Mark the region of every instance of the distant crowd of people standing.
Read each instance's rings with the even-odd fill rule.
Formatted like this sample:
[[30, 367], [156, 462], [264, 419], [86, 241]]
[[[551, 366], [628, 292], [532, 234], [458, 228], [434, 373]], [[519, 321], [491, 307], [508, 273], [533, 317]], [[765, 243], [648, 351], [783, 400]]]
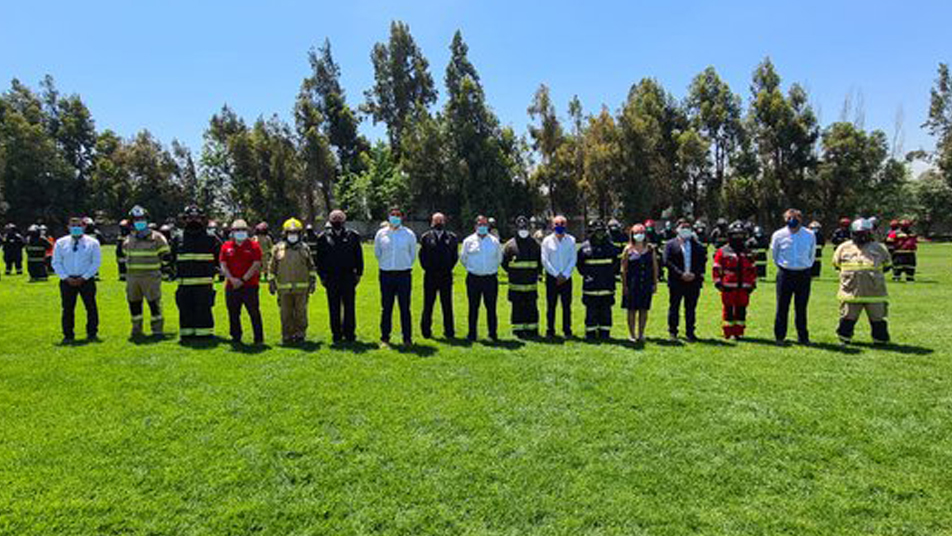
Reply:
[[[444, 214], [432, 214], [430, 228], [418, 238], [404, 223], [402, 210], [393, 208], [373, 239], [381, 301], [380, 344], [390, 345], [394, 305], [399, 311], [402, 343], [411, 346], [414, 332], [411, 309], [412, 271], [418, 261], [424, 272], [423, 307], [419, 331], [424, 338], [433, 338], [433, 316], [438, 299], [442, 314], [443, 337], [456, 338], [453, 310], [453, 271], [458, 263], [466, 270], [467, 340], [477, 340], [480, 311], [485, 310], [489, 340], [499, 340], [497, 306], [500, 270], [508, 275], [507, 298], [511, 305], [510, 326], [516, 338], [528, 339], [540, 336], [539, 291], [544, 285], [546, 314], [545, 337], [572, 337], [573, 274], [580, 274], [586, 339], [610, 339], [617, 291], [621, 286], [620, 304], [627, 312], [629, 341], [643, 345], [653, 296], [663, 281], [670, 290], [667, 321], [670, 339], [679, 340], [682, 309], [685, 341], [696, 341], [696, 309], [708, 268], [708, 244], [715, 246], [710, 277], [721, 297], [723, 337], [734, 340], [744, 337], [750, 296], [767, 273], [768, 253], [776, 271], [776, 310], [773, 335], [778, 344], [786, 344], [790, 307], [793, 303], [798, 343], [811, 344], [807, 318], [812, 279], [820, 274], [824, 238], [818, 222], [805, 227], [801, 211], [791, 208], [784, 213], [784, 224], [768, 239], [762, 229], [741, 221], [718, 220], [711, 232], [685, 218], [658, 230], [651, 219], [624, 229], [617, 220], [588, 222], [586, 239], [579, 244], [560, 214], [547, 222], [522, 216], [515, 219], [515, 237], [501, 243], [492, 218], [477, 216], [472, 232], [462, 240], [447, 228]], [[262, 281], [278, 300], [283, 343], [292, 345], [307, 339], [309, 298], [319, 283], [326, 289], [333, 342], [356, 341], [356, 291], [365, 269], [360, 234], [346, 227], [346, 214], [334, 209], [321, 233], [293, 217], [283, 223], [278, 241], [273, 240], [266, 222], [252, 228], [242, 219], [234, 220], [224, 238], [197, 205], [189, 205], [183, 212], [180, 233], [156, 227], [145, 208], [136, 205], [122, 223], [117, 258], [120, 279], [125, 281], [133, 338], [144, 337], [147, 305], [151, 334], [164, 335], [162, 280], [177, 281], [175, 301], [179, 311], [179, 336], [184, 340], [214, 337], [215, 280], [224, 281], [231, 340], [243, 342], [242, 311], [249, 316], [254, 344], [265, 343], [258, 295]], [[912, 281], [915, 275], [917, 238], [908, 220], [892, 222], [884, 244], [875, 239], [873, 218], [843, 219], [829, 240], [836, 246], [832, 264], [839, 273], [840, 322], [836, 332], [843, 344], [851, 342], [858, 317], [866, 311], [875, 343], [888, 343], [886, 273]], [[2, 241], [7, 275], [22, 274], [23, 250], [31, 280], [44, 280], [51, 269], [60, 281], [63, 341], [74, 341], [74, 308], [81, 299], [87, 312], [86, 336], [98, 338], [96, 284], [101, 266], [100, 235], [90, 218], [72, 217], [66, 235], [54, 241], [44, 227], [32, 225], [24, 238], [15, 226], [7, 225]]]

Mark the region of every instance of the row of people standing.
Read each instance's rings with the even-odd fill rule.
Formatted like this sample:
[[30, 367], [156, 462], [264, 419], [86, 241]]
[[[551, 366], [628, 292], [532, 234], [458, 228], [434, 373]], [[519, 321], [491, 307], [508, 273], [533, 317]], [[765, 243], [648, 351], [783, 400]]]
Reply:
[[[537, 243], [530, 231], [530, 219], [517, 218], [517, 235], [502, 246], [484, 215], [476, 219], [473, 233], [458, 246], [458, 238], [446, 229], [443, 214], [434, 214], [431, 227], [418, 243], [413, 232], [402, 224], [402, 212], [395, 208], [375, 237], [374, 250], [380, 268], [381, 310], [381, 342], [389, 344], [394, 304], [399, 305], [403, 343], [412, 344], [410, 301], [413, 265], [418, 254], [425, 272], [424, 312], [420, 333], [429, 338], [435, 301], [439, 296], [444, 316], [444, 336], [455, 337], [452, 309], [452, 270], [458, 261], [467, 272], [468, 338], [476, 339], [480, 310], [486, 308], [490, 339], [498, 339], [496, 308], [499, 269], [508, 271], [513, 330], [519, 338], [539, 335], [538, 288], [542, 276], [546, 287], [546, 335], [555, 336], [557, 308], [562, 307], [562, 334], [571, 337], [572, 274], [577, 269], [581, 276], [587, 338], [609, 338], [618, 272], [622, 277], [622, 306], [629, 311], [629, 337], [643, 342], [647, 314], [664, 265], [668, 272], [669, 302], [668, 326], [671, 337], [678, 338], [681, 308], [683, 304], [687, 339], [696, 339], [696, 308], [706, 270], [707, 252], [688, 220], [678, 221], [675, 237], [667, 242], [662, 256], [650, 242], [646, 225], [633, 226], [623, 249], [617, 246], [610, 226], [592, 221], [587, 239], [577, 246], [562, 215], [552, 219], [552, 232]], [[232, 339], [241, 341], [241, 309], [250, 314], [255, 343], [263, 342], [257, 287], [266, 264], [270, 270], [269, 290], [279, 298], [283, 342], [299, 342], [306, 337], [308, 296], [315, 291], [318, 277], [327, 290], [334, 341], [355, 339], [355, 292], [364, 268], [359, 234], [344, 227], [345, 213], [333, 211], [327, 229], [310, 248], [302, 239], [303, 225], [293, 217], [283, 224], [283, 239], [270, 250], [270, 261], [266, 262], [261, 236], [250, 237], [247, 223], [237, 219], [231, 226], [232, 238], [223, 245], [207, 231], [203, 212], [193, 205], [185, 210], [185, 229], [172, 248], [165, 237], [149, 227], [147, 211], [136, 206], [130, 214], [133, 231], [122, 242], [127, 273], [126, 284], [134, 338], [143, 335], [144, 303], [148, 304], [153, 335], [163, 333], [160, 268], [174, 249], [177, 283], [176, 301], [180, 311], [180, 335], [185, 338], [213, 335], [214, 276], [219, 270], [225, 279]], [[810, 276], [816, 250], [814, 233], [799, 224], [800, 213], [792, 209], [786, 213], [786, 226], [772, 235], [772, 251], [778, 275], [775, 335], [779, 343], [785, 339], [789, 304], [795, 304], [798, 339], [809, 343], [806, 321]], [[727, 242], [715, 252], [712, 275], [723, 302], [723, 330], [726, 338], [739, 338], [744, 332], [749, 295], [756, 286], [756, 259], [749, 250], [746, 226], [739, 221], [727, 228]], [[62, 281], [64, 338], [72, 339], [72, 310], [78, 296], [89, 306], [88, 298], [95, 295], [94, 277], [86, 277], [99, 241], [87, 237], [81, 224], [70, 223], [70, 235], [58, 242], [53, 262]], [[94, 313], [86, 332], [94, 337], [97, 329]]]

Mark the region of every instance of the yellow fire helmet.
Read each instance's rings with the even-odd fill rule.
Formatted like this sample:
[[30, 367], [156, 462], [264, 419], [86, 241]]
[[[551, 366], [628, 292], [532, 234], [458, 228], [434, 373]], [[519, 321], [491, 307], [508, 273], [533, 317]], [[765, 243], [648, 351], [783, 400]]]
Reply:
[[303, 230], [303, 225], [301, 221], [295, 218], [290, 218], [284, 222], [282, 227], [284, 232], [288, 232], [299, 231]]

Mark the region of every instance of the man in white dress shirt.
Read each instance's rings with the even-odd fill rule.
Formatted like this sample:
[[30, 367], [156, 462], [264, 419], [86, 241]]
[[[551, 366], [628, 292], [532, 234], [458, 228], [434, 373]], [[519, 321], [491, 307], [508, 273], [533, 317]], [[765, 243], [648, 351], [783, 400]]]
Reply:
[[410, 308], [410, 302], [412, 283], [412, 268], [416, 254], [417, 244], [415, 234], [402, 224], [403, 214], [400, 208], [392, 208], [389, 213], [388, 222], [376, 234], [374, 242], [374, 251], [379, 267], [379, 280], [381, 296], [382, 311], [380, 324], [382, 345], [389, 345], [394, 301], [398, 301], [403, 342], [407, 346], [412, 345], [412, 324]]
[[771, 242], [771, 254], [778, 271], [776, 284], [777, 304], [774, 327], [776, 343], [785, 344], [788, 322], [789, 308], [792, 297], [795, 305], [795, 323], [800, 344], [810, 344], [807, 320], [807, 310], [811, 287], [811, 270], [814, 264], [816, 249], [816, 240], [813, 232], [802, 225], [802, 214], [799, 210], [791, 208], [786, 211], [784, 215], [786, 226], [778, 230], [773, 234]]
[[91, 341], [97, 340], [98, 328], [98, 310], [96, 300], [96, 289], [95, 276], [100, 268], [101, 262], [100, 244], [96, 239], [85, 234], [85, 226], [81, 217], [72, 217], [69, 221], [69, 234], [57, 240], [53, 251], [52, 268], [60, 280], [60, 289], [62, 308], [62, 319], [63, 342], [68, 344], [74, 341], [74, 314], [77, 297], [81, 297], [87, 314], [86, 331], [87, 339]]
[[566, 338], [572, 337], [571, 316], [572, 288], [572, 275], [577, 261], [576, 242], [575, 238], [567, 232], [567, 219], [562, 215], [557, 215], [552, 220], [553, 232], [544, 238], [541, 245], [541, 255], [543, 266], [546, 272], [547, 332], [547, 337], [552, 338], [555, 334], [555, 321], [556, 305], [560, 300], [562, 308], [562, 325], [563, 333]]
[[467, 270], [466, 284], [469, 309], [468, 321], [469, 325], [468, 338], [471, 342], [476, 340], [480, 302], [484, 302], [487, 310], [487, 322], [490, 340], [498, 340], [496, 303], [498, 294], [498, 271], [502, 258], [502, 248], [497, 237], [491, 233], [488, 217], [480, 215], [476, 217], [475, 232], [463, 240], [459, 263]]

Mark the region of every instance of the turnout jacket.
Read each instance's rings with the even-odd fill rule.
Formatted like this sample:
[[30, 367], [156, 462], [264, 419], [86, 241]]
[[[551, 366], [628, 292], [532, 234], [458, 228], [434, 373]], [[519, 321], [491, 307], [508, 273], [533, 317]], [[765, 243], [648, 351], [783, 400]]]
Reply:
[[50, 255], [53, 249], [53, 245], [46, 238], [41, 235], [33, 235], [27, 237], [26, 248], [28, 262], [44, 262], [46, 257]]
[[838, 246], [843, 243], [849, 240], [851, 236], [850, 232], [848, 228], [838, 227], [833, 233], [831, 237], [831, 242], [834, 246]]
[[277, 290], [280, 294], [289, 293], [299, 293], [310, 292], [314, 287], [316, 280], [316, 270], [309, 247], [302, 242], [292, 245], [285, 241], [281, 241], [273, 249], [269, 270], [271, 277], [269, 283], [272, 289]]
[[343, 228], [339, 232], [332, 229], [323, 231], [317, 238], [316, 269], [318, 275], [322, 281], [346, 279], [355, 280], [362, 276], [364, 265], [359, 233], [352, 229]]
[[538, 242], [530, 236], [524, 239], [516, 237], [511, 239], [505, 244], [503, 252], [502, 267], [508, 274], [508, 295], [510, 299], [520, 296], [537, 297], [537, 285], [543, 270], [541, 260], [541, 248]]
[[194, 231], [186, 229], [174, 242], [175, 274], [180, 286], [212, 285], [217, 272], [221, 245], [216, 237], [209, 235], [203, 227]]
[[714, 255], [712, 278], [715, 285], [720, 291], [744, 290], [751, 292], [756, 287], [757, 275], [756, 265], [751, 253], [747, 250], [736, 250], [729, 244], [719, 248]]
[[581, 244], [577, 254], [576, 268], [583, 278], [583, 304], [593, 298], [605, 298], [610, 303], [614, 303], [615, 286], [620, 254], [617, 248], [608, 239], [598, 244], [588, 240]]
[[126, 259], [127, 272], [129, 276], [144, 276], [161, 277], [161, 270], [163, 262], [167, 262], [170, 257], [171, 249], [167, 240], [159, 231], [149, 231], [141, 236], [135, 231], [123, 240], [123, 253]]
[[899, 229], [888, 234], [887, 241], [892, 240], [893, 247], [892, 252], [898, 254], [903, 254], [914, 253], [917, 251], [918, 241], [918, 237], [916, 233], [903, 231], [902, 229]]
[[841, 302], [852, 303], [875, 303], [888, 301], [885, 272], [890, 270], [892, 266], [891, 257], [886, 247], [880, 243], [873, 240], [860, 246], [851, 240], [839, 245], [834, 254], [833, 265], [840, 273], [840, 282], [838, 298]]

